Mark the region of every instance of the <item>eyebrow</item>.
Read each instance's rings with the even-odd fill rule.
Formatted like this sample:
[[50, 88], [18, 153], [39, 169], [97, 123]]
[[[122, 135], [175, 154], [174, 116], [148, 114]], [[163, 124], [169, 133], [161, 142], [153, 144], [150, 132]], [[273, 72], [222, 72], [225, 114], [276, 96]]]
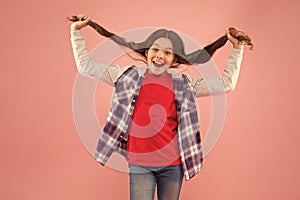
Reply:
[[[154, 45], [155, 45], [159, 47], [160, 47], [157, 43], [153, 43], [152, 47]], [[168, 47], [166, 48], [163, 49], [169, 49], [173, 51], [173, 48]]]

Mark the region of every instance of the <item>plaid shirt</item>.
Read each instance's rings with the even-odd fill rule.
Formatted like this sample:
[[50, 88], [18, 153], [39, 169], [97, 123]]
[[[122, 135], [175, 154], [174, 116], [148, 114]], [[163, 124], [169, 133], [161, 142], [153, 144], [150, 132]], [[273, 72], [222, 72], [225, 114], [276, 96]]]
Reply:
[[[126, 140], [124, 140], [130, 126], [132, 118], [131, 118], [140, 89], [143, 81], [146, 68], [138, 68], [134, 66], [127, 69], [119, 78], [115, 83], [115, 91], [112, 104], [108, 116], [103, 132], [100, 136], [95, 155], [97, 161], [104, 165], [115, 150], [125, 156], [126, 152]], [[188, 180], [198, 173], [202, 166], [203, 158], [201, 148], [198, 116], [195, 101], [193, 94], [192, 89], [186, 76], [181, 74], [172, 74], [174, 86], [175, 101], [178, 119], [178, 138], [179, 150], [185, 179]]]
[[[77, 69], [81, 75], [103, 81], [110, 85], [115, 86], [116, 89], [111, 107], [104, 130], [100, 137], [95, 157], [103, 166], [113, 152], [118, 151], [125, 156], [126, 142], [123, 138], [127, 136], [126, 135], [131, 122], [131, 115], [134, 109], [136, 100], [144, 78], [145, 68], [140, 68], [124, 66], [125, 67], [112, 65], [108, 67], [103, 64], [94, 62], [90, 57], [86, 47], [84, 39], [81, 34], [80, 30], [70, 31], [72, 47]], [[194, 97], [208, 96], [222, 94], [233, 90], [236, 86], [242, 61], [243, 49], [237, 49], [233, 48], [228, 58], [228, 61], [222, 77], [218, 78], [195, 78], [184, 75], [176, 74], [172, 74], [174, 86], [175, 99], [178, 119], [178, 141], [180, 154], [184, 173], [186, 180], [192, 178], [200, 170], [203, 161], [200, 142], [199, 124], [197, 116], [197, 112]]]

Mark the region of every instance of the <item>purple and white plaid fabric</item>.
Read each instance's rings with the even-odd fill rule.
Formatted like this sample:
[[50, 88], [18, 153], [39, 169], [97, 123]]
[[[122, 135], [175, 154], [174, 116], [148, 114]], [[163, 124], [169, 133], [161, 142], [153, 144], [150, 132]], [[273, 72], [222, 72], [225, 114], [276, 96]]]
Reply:
[[[115, 83], [115, 91], [112, 104], [108, 116], [104, 129], [100, 136], [95, 157], [97, 161], [104, 165], [113, 152], [118, 152], [125, 156], [126, 152], [126, 141], [123, 139], [127, 133], [131, 123], [131, 116], [135, 107], [135, 103], [139, 93], [144, 78], [145, 68], [132, 66], [123, 73]], [[199, 128], [199, 123], [197, 110], [192, 88], [186, 76], [181, 74], [172, 74], [174, 86], [175, 101], [176, 105], [178, 122], [178, 139], [179, 149], [185, 180], [189, 180], [199, 172], [202, 166], [203, 160], [203, 154], [201, 148], [201, 142]]]

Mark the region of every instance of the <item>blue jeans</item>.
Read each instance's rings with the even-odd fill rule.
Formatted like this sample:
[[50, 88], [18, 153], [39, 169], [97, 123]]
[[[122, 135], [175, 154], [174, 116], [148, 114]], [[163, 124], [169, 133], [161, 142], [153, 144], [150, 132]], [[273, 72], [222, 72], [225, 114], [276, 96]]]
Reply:
[[157, 190], [158, 200], [178, 200], [179, 198], [181, 188], [183, 179], [183, 173], [181, 165], [161, 167], [146, 167], [133, 165], [129, 164], [130, 172], [130, 200], [153, 200], [156, 186], [157, 186]]

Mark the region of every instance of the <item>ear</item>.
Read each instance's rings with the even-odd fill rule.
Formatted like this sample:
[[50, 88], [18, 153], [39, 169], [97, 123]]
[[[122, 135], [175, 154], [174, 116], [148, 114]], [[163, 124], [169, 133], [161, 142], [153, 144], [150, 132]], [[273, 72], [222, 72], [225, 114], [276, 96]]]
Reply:
[[145, 52], [145, 56], [148, 57], [148, 48]]
[[175, 56], [172, 62], [172, 66], [177, 66], [178, 65], [177, 60], [178, 60], [176, 56]]

